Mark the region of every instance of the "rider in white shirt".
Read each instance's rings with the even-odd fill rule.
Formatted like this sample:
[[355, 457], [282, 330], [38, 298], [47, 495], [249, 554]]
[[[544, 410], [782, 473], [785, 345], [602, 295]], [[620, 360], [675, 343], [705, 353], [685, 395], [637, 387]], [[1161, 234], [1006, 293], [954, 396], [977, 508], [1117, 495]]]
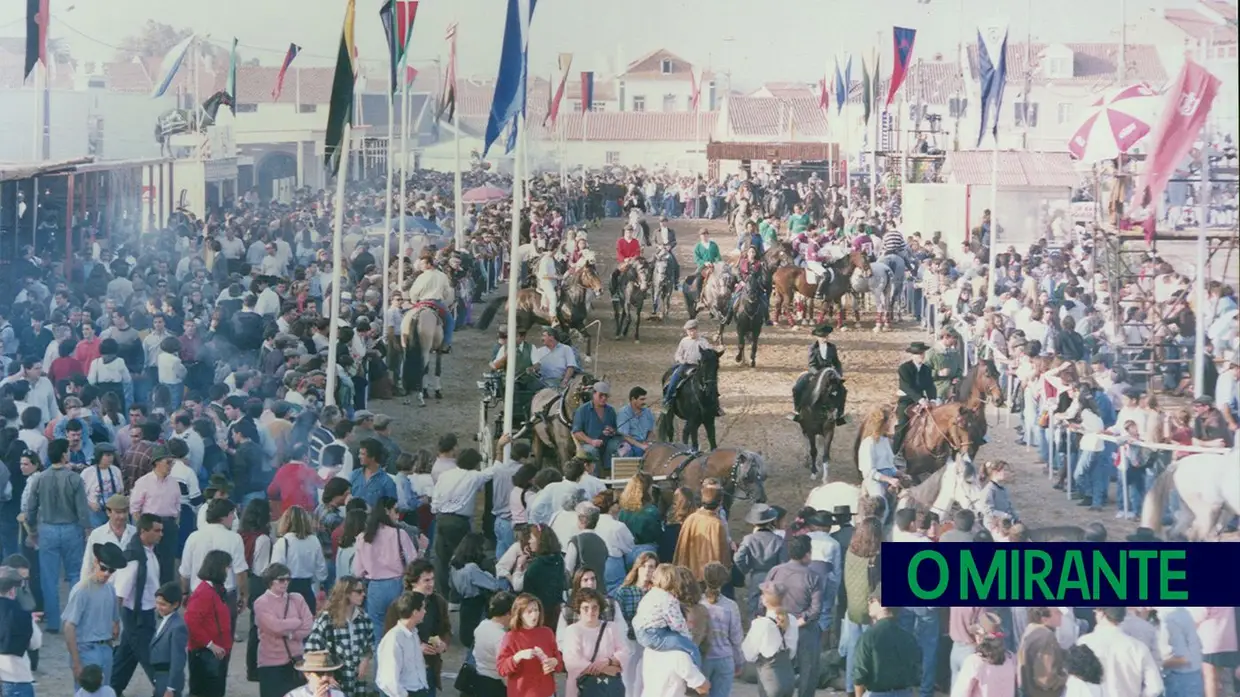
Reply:
[[535, 275], [537, 280], [537, 288], [543, 303], [544, 310], [548, 312], [552, 319], [553, 325], [558, 324], [558, 319], [556, 310], [558, 303], [557, 287], [560, 278], [556, 264], [553, 250], [547, 250], [538, 259]]
[[421, 272], [410, 287], [407, 294], [410, 303], [431, 302], [437, 307], [444, 325], [441, 353], [448, 353], [451, 348], [455, 319], [449, 308], [455, 300], [455, 291], [447, 274], [434, 267], [432, 259], [424, 256], [418, 263]]
[[[699, 336], [697, 321], [692, 319], [687, 321], [683, 327], [686, 335], [680, 341], [675, 352], [673, 370], [664, 391], [663, 399], [665, 408], [670, 404], [676, 393], [676, 388], [689, 368], [700, 364], [702, 352], [715, 350], [709, 341], [704, 337]], [[719, 415], [723, 415], [723, 410], [720, 406]]]

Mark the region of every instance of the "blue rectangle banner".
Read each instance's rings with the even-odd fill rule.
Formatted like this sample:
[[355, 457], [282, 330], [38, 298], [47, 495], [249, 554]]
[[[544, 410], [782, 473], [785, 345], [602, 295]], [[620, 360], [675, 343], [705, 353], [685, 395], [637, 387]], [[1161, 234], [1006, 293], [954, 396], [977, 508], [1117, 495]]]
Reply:
[[887, 542], [882, 545], [881, 603], [889, 607], [1014, 606], [1240, 606], [1240, 586], [1219, 562], [1235, 552], [1223, 543], [1003, 543], [928, 544]]

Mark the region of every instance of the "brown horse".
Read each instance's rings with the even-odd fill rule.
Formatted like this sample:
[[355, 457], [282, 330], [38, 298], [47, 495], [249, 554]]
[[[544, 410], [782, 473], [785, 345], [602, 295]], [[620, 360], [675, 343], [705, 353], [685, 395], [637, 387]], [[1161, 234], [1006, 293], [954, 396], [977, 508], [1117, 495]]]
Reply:
[[547, 453], [554, 454], [556, 466], [560, 466], [577, 454], [577, 444], [572, 435], [572, 418], [579, 406], [589, 400], [596, 379], [588, 373], [582, 373], [571, 378], [566, 388], [557, 389], [545, 388], [534, 395], [529, 411], [531, 417], [514, 435], [514, 440], [530, 435], [534, 462], [541, 463]]
[[[565, 329], [578, 331], [587, 337], [586, 355], [593, 355], [590, 336], [586, 330], [586, 322], [589, 309], [589, 292], [601, 293], [603, 284], [593, 263], [567, 273], [561, 286], [554, 321], [543, 306], [541, 295], [534, 289], [521, 289], [517, 295], [517, 331], [525, 332], [535, 325], [551, 325], [557, 323]], [[480, 330], [486, 329], [502, 307], [507, 311], [507, 296], [499, 296], [490, 301], [481, 314], [477, 325]]]
[[[966, 462], [970, 463], [984, 442], [987, 428], [984, 406], [988, 401], [1002, 407], [1004, 398], [997, 370], [992, 360], [986, 359], [976, 363], [960, 383], [959, 392], [963, 401], [952, 401], [912, 415], [907, 426], [909, 431], [904, 441], [903, 450], [908, 475], [919, 481], [943, 467], [952, 452], [959, 451], [967, 456]], [[859, 450], [861, 436], [859, 431], [853, 453]]]
[[[795, 326], [793, 311], [797, 294], [806, 298], [806, 318], [817, 323], [822, 323], [832, 303], [838, 308], [838, 322], [842, 325], [845, 321], [843, 299], [851, 293], [851, 276], [855, 270], [866, 271], [869, 267], [869, 262], [862, 252], [854, 251], [826, 265], [829, 278], [825, 289], [824, 310], [816, 320], [812, 317], [819, 284], [809, 282], [805, 268], [786, 266], [775, 269], [772, 276], [772, 292], [775, 300], [771, 319], [776, 324], [787, 304], [789, 326]], [[859, 320], [859, 314], [854, 307], [855, 319]]]
[[642, 459], [640, 470], [654, 477], [664, 476], [668, 479], [656, 484], [667, 502], [676, 488], [684, 486], [699, 492], [704, 479], [714, 477], [722, 483], [725, 495], [724, 507], [729, 510], [734, 499], [750, 500], [753, 504], [766, 502], [764, 483], [767, 477], [766, 466], [761, 456], [753, 452], [739, 449], [727, 448], [700, 453], [683, 444], [656, 442], [649, 447]]

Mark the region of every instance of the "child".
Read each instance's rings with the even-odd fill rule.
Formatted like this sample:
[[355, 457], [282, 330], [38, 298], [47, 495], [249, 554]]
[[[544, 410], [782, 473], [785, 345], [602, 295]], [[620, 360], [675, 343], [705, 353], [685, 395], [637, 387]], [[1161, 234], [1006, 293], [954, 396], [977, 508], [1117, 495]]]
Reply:
[[[14, 598], [22, 610], [26, 612], [35, 612], [37, 608], [36, 599], [32, 591], [30, 578], [31, 572], [30, 564], [26, 557], [20, 554], [12, 554], [0, 561], [0, 566], [15, 570], [20, 576], [22, 580], [21, 586], [17, 588]], [[39, 648], [32, 648], [27, 651], [32, 671], [37, 671], [39, 663]]]
[[1006, 489], [1002, 484], [1007, 479], [1008, 471], [1008, 463], [1002, 460], [984, 462], [979, 470], [978, 477], [983, 486], [981, 493], [981, 512], [983, 516], [995, 515], [1005, 517], [1012, 521], [1018, 520], [1010, 497]]
[[1137, 423], [1129, 419], [1124, 425], [1124, 434], [1128, 441], [1121, 444], [1119, 451], [1121, 470], [1121, 480], [1120, 495], [1128, 494], [1126, 502], [1121, 499], [1116, 518], [1126, 518], [1130, 520], [1139, 520], [1146, 491], [1151, 479], [1151, 468], [1147, 466], [1150, 458], [1150, 452], [1136, 444], [1141, 440]]
[[642, 599], [633, 618], [632, 627], [637, 641], [643, 648], [666, 651], [677, 650], [686, 652], [698, 667], [702, 665], [701, 653], [694, 641], [682, 609], [679, 594], [683, 591], [679, 586], [675, 565], [661, 564], [652, 574], [653, 586]]
[[78, 681], [80, 686], [73, 697], [116, 697], [116, 694], [111, 686], [103, 685], [103, 670], [99, 665], [89, 664], [82, 668]]
[[352, 508], [346, 513], [343, 525], [338, 528], [340, 535], [338, 539], [338, 548], [335, 554], [335, 579], [353, 575], [352, 568], [356, 552], [356, 541], [364, 532], [367, 516], [364, 506], [360, 508]]
[[186, 674], [186, 659], [188, 643], [188, 631], [183, 618], [178, 612], [184, 595], [178, 582], [170, 582], [159, 587], [155, 596], [156, 624], [160, 630], [151, 645], [150, 656], [153, 671], [152, 678], [155, 688], [154, 695], [165, 695], [169, 692], [179, 695], [184, 693]]
[[501, 590], [501, 583], [494, 575], [482, 569], [480, 565], [485, 557], [484, 549], [485, 537], [479, 533], [469, 533], [462, 539], [450, 561], [450, 583], [452, 590], [461, 596], [459, 634], [462, 643], [469, 651], [465, 662], [473, 664], [473, 656], [472, 652], [475, 630], [484, 618], [491, 593]]

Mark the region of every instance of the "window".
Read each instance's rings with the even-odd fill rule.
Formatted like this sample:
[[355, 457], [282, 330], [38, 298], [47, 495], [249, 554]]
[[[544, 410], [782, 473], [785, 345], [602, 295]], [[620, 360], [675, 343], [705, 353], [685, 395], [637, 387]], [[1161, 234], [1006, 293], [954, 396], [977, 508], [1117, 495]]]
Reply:
[[644, 112], [646, 108], [645, 96], [633, 96], [633, 106], [632, 108], [634, 112]]
[[255, 113], [258, 109], [258, 105], [256, 104], [238, 103], [236, 106], [236, 113]]
[[105, 78], [97, 77], [93, 77], [88, 80], [88, 88], [95, 89], [105, 89], [107, 85]]
[[606, 103], [601, 101], [596, 101], [592, 103], [591, 111], [601, 112], [605, 111]]
[[915, 122], [927, 117], [925, 105], [915, 104], [911, 104], [909, 107], [909, 119]]
[[304, 114], [317, 113], [317, 104], [299, 104], [298, 107], [298, 112]]
[[660, 68], [662, 74], [667, 75], [672, 74], [673, 70], [673, 64], [671, 60], [666, 58], [661, 60], [661, 64]]
[[1038, 103], [1018, 102], [1013, 104], [1015, 121], [1015, 126], [1037, 127]]
[[1069, 78], [1073, 77], [1073, 59], [1069, 56], [1050, 57], [1047, 66], [1047, 77], [1054, 78]]
[[1062, 125], [1069, 124], [1073, 119], [1073, 105], [1070, 103], [1059, 103], [1057, 107], [1057, 124]]
[[949, 100], [949, 116], [952, 118], [964, 118], [967, 113], [967, 99], [962, 97], [954, 97]]
[[582, 103], [579, 99], [575, 101], [572, 101], [572, 110], [575, 112], [580, 112], [582, 108]]
[[607, 151], [605, 155], [606, 165], [620, 165], [620, 151]]
[[676, 95], [672, 94], [668, 94], [663, 96], [663, 102], [662, 111], [667, 112], [676, 111]]

